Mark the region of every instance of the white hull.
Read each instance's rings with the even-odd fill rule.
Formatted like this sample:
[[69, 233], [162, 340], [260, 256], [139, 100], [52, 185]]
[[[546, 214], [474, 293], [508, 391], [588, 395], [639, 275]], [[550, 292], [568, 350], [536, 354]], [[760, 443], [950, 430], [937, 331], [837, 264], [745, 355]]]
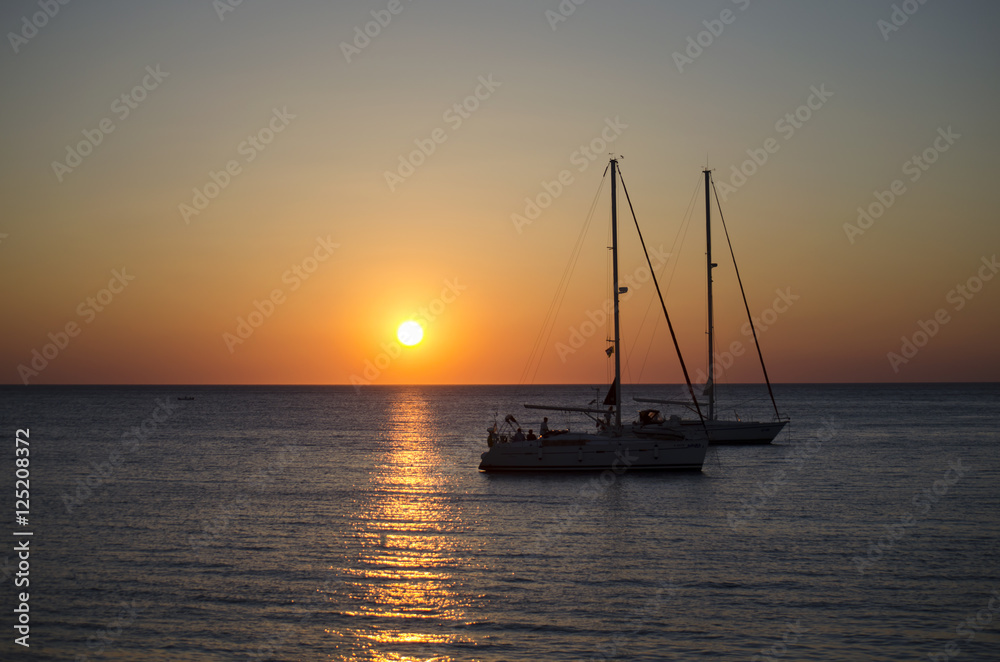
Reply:
[[481, 471], [555, 471], [611, 469], [618, 474], [628, 470], [701, 470], [707, 450], [707, 440], [701, 431], [690, 431], [685, 439], [675, 440], [628, 437], [616, 437], [594, 434], [569, 433], [536, 440], [496, 443], [486, 452], [482, 454]]
[[[766, 444], [772, 442], [784, 427], [788, 421], [764, 422], [754, 422], [715, 420], [705, 422], [711, 444]], [[632, 432], [638, 436], [665, 437], [675, 433], [675, 428], [653, 425], [639, 426], [635, 425]], [[702, 424], [699, 420], [685, 419], [681, 421], [686, 435], [688, 430], [700, 429]]]

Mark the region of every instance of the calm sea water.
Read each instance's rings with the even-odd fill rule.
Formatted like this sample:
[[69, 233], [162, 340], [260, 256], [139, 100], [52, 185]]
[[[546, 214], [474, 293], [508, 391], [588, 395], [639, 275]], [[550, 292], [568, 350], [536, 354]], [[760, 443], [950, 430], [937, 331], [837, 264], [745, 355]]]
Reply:
[[[663, 659], [802, 660], [1000, 660], [1000, 385], [778, 385], [778, 401], [793, 422], [773, 446], [711, 448], [703, 472], [692, 474], [483, 475], [476, 470], [494, 410], [537, 428], [540, 417], [520, 407], [525, 400], [577, 404], [595, 397], [586, 387], [372, 387], [358, 394], [351, 388], [246, 387], [0, 387], [0, 420], [8, 442], [0, 472], [7, 521], [13, 524], [14, 430], [30, 428], [30, 523], [5, 530], [2, 658], [26, 651], [14, 644], [14, 530], [31, 530], [30, 595], [30, 657], [57, 660], [659, 660]], [[729, 387], [733, 401], [759, 396], [759, 388]], [[669, 395], [676, 389], [645, 387], [630, 394]]]

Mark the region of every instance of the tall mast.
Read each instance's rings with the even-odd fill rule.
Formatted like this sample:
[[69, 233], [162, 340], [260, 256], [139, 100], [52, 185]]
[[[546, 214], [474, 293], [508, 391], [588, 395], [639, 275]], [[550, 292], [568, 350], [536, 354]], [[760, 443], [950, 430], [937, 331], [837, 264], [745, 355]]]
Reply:
[[615, 409], [615, 433], [621, 433], [621, 374], [620, 351], [619, 289], [618, 266], [618, 258], [617, 245], [618, 241], [617, 224], [617, 171], [618, 163], [616, 159], [610, 158], [611, 172], [612, 242], [614, 308], [614, 341], [615, 371], [614, 391]]
[[715, 420], [714, 371], [714, 319], [712, 270], [716, 265], [712, 261], [711, 224], [710, 184], [711, 172], [707, 167], [703, 172], [705, 180], [706, 234], [707, 252], [707, 296], [708, 318], [708, 407], [708, 420]]

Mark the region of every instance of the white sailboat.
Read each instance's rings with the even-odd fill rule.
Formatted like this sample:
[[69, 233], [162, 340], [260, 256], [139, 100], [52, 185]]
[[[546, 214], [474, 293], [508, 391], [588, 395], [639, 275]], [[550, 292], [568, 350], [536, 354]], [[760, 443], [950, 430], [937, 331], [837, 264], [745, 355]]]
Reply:
[[[711, 444], [766, 444], [772, 442], [789, 421], [779, 413], [767, 374], [753, 321], [750, 324], [765, 380], [775, 414], [773, 420], [761, 422], [718, 418], [715, 391], [715, 353], [713, 283], [712, 270], [718, 265], [712, 261], [711, 220], [711, 192], [712, 188], [711, 171], [707, 169], [703, 171], [705, 181], [707, 267], [708, 345], [708, 375], [703, 394], [708, 398], [708, 414], [706, 419], [699, 418], [672, 416], [661, 424], [662, 419], [645, 422], [641, 421], [633, 426], [633, 433], [641, 436], [668, 437], [678, 424], [685, 428], [706, 427]], [[635, 398], [640, 402], [677, 405], [690, 407], [690, 403], [682, 401]], [[743, 299], [749, 319], [750, 314], [744, 293]], [[737, 268], [737, 275], [742, 293], [742, 282]]]
[[615, 377], [604, 403], [609, 408], [525, 405], [526, 408], [568, 412], [584, 413], [597, 423], [597, 431], [590, 433], [567, 430], [549, 431], [534, 439], [515, 438], [499, 432], [496, 422], [488, 431], [488, 450], [482, 454], [479, 469], [484, 472], [515, 471], [553, 471], [610, 469], [618, 474], [628, 470], [701, 470], [707, 450], [708, 438], [703, 426], [664, 424], [656, 437], [631, 435], [622, 425], [619, 296], [628, 289], [619, 287], [618, 271], [617, 180], [619, 174], [617, 159], [611, 158], [609, 164], [611, 179], [614, 344], [611, 349], [614, 355]]

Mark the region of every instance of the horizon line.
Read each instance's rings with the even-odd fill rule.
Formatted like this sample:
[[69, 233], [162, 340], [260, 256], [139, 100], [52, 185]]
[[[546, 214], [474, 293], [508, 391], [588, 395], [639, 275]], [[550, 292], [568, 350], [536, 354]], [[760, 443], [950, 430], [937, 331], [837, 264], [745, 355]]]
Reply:
[[[459, 386], [494, 387], [522, 387], [609, 386], [605, 383], [587, 382], [567, 382], [561, 383], [519, 384], [515, 383], [395, 383], [358, 385], [347, 383], [56, 383], [34, 384], [0, 383], [0, 387], [24, 388], [41, 387], [183, 387], [189, 388], [206, 387], [347, 387], [356, 389], [398, 387], [455, 387]], [[772, 382], [771, 386], [820, 385], [901, 385], [1000, 384], [1000, 380], [973, 380], [969, 381], [903, 381], [889, 382], [867, 381], [787, 382]], [[686, 387], [686, 383], [676, 382], [651, 382], [624, 385], [623, 387], [650, 386], [675, 386]], [[726, 382], [715, 386], [765, 386], [761, 382]]]

